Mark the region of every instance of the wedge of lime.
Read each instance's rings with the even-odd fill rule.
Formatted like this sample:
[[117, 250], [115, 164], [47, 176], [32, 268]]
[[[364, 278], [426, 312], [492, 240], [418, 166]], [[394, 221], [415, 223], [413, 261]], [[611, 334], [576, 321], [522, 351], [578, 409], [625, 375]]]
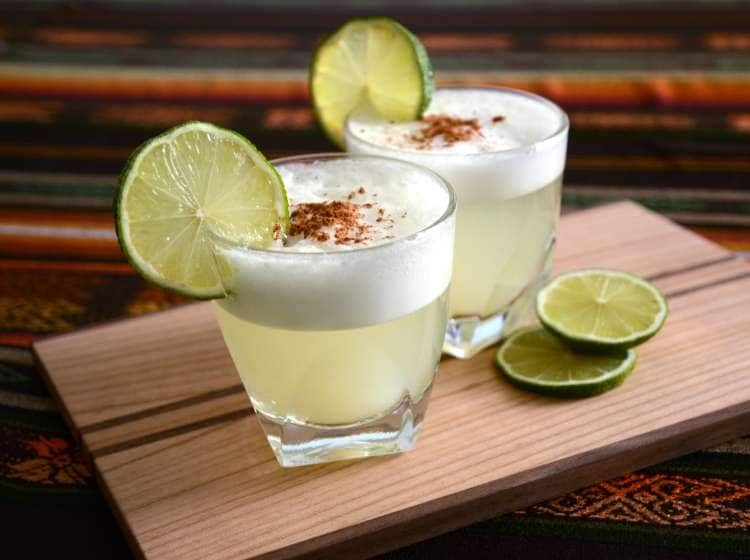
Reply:
[[575, 352], [553, 335], [541, 328], [536, 327], [519, 331], [511, 335], [502, 345], [496, 355], [496, 361], [508, 381], [521, 388], [547, 395], [567, 398], [591, 396], [605, 392], [621, 384], [634, 368], [636, 360], [635, 350], [628, 350], [612, 355], [592, 355]]
[[398, 121], [416, 120], [429, 105], [434, 86], [431, 65], [425, 48], [416, 36], [394, 20], [382, 18], [352, 19], [325, 39], [316, 50], [311, 61], [309, 76], [309, 86], [315, 113], [324, 133], [339, 147], [344, 148], [344, 123], [349, 114], [356, 109], [370, 110], [387, 119]]
[[123, 252], [135, 268], [147, 279], [163, 287], [193, 298], [206, 299], [224, 297], [225, 289], [215, 243], [216, 239], [251, 247], [267, 247], [278, 232], [285, 232], [288, 224], [288, 204], [283, 183], [275, 169], [249, 141], [237, 133], [204, 122], [189, 122], [169, 130], [145, 143], [134, 152], [122, 173], [115, 201], [117, 235]]
[[537, 298], [537, 315], [543, 326], [573, 348], [590, 352], [617, 352], [633, 347], [644, 342], [656, 334], [662, 326], [668, 314], [667, 298], [654, 285], [639, 277], [625, 272], [601, 269], [585, 269], [559, 275], [540, 291]]

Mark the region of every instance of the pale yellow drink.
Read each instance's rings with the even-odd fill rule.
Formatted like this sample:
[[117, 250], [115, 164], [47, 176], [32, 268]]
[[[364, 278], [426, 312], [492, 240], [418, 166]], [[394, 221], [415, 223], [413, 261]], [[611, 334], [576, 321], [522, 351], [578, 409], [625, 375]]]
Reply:
[[[291, 237], [268, 251], [226, 246], [220, 252], [232, 271], [226, 298], [214, 301], [216, 315], [232, 358], [280, 464], [290, 466], [404, 451], [413, 447], [439, 361], [447, 318], [447, 293], [451, 275], [455, 209], [451, 188], [434, 173], [409, 163], [381, 158], [336, 155], [292, 158], [275, 162], [287, 189], [292, 213]], [[332, 217], [332, 225], [316, 227], [325, 217]]]
[[560, 206], [560, 191], [566, 151], [568, 120], [559, 107], [541, 97], [505, 88], [444, 88], [436, 91], [426, 114], [427, 118], [447, 117], [466, 121], [455, 129], [465, 133], [459, 141], [442, 135], [426, 137], [430, 122], [391, 123], [365, 113], [351, 115], [345, 129], [348, 152], [396, 157], [429, 167], [448, 180], [455, 189], [458, 201], [455, 256], [450, 308], [451, 318], [446, 335], [444, 351], [458, 357], [469, 357], [498, 340], [511, 329], [528, 318], [532, 301], [544, 277], [551, 258]]
[[457, 231], [454, 258], [453, 286], [451, 294], [451, 317], [473, 316], [487, 317], [504, 308], [527, 289], [529, 282], [537, 279], [543, 268], [554, 239], [559, 210], [561, 177], [549, 184], [530, 193], [502, 200], [469, 201], [461, 205], [457, 214]]
[[278, 420], [321, 425], [352, 424], [381, 416], [395, 407], [405, 396], [418, 403], [432, 382], [441, 351], [444, 333], [442, 328], [447, 318], [447, 292], [423, 308], [398, 318], [383, 323], [345, 330], [292, 330], [270, 327], [242, 320], [216, 305], [217, 315], [227, 345], [256, 410]]

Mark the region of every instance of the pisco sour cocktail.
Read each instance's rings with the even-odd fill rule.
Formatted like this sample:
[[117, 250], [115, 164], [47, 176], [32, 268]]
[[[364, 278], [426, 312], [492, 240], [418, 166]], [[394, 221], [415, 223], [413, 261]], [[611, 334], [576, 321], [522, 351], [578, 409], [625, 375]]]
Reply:
[[434, 173], [405, 162], [380, 158], [336, 155], [290, 158], [274, 162], [286, 188], [291, 215], [288, 236], [265, 250], [221, 244], [220, 254], [232, 271], [226, 280], [228, 296], [214, 301], [216, 315], [230, 353], [279, 462], [289, 466], [397, 452], [412, 448], [424, 413], [441, 352], [447, 316], [447, 293], [450, 279], [454, 228], [454, 203], [450, 188]]
[[445, 326], [455, 225], [455, 202], [452, 188], [434, 172], [401, 160], [341, 154], [306, 156], [269, 162], [247, 139], [236, 133], [205, 122], [189, 122], [164, 132], [138, 148], [127, 163], [116, 194], [115, 211], [118, 239], [124, 254], [143, 277], [161, 287], [198, 299], [210, 299], [230, 353], [280, 465], [291, 466], [405, 451], [413, 447], [426, 408], [440, 355]]
[[450, 303], [451, 318], [446, 334], [444, 351], [458, 357], [468, 357], [495, 342], [530, 315], [532, 302], [545, 277], [552, 255], [559, 212], [562, 179], [567, 145], [568, 118], [558, 106], [540, 96], [512, 89], [452, 87], [436, 90], [421, 120], [393, 122], [364, 109], [349, 115], [344, 130], [347, 150], [352, 153], [379, 155], [403, 159], [431, 168], [451, 183], [458, 198], [455, 257]]

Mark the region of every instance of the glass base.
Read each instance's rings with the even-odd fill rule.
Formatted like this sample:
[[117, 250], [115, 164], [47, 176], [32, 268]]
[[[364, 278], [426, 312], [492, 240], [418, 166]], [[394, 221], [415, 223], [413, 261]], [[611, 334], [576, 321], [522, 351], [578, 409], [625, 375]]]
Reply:
[[534, 278], [508, 306], [492, 315], [484, 317], [474, 316], [462, 316], [449, 319], [446, 330], [443, 347], [443, 353], [462, 359], [471, 358], [482, 350], [498, 342], [516, 328], [535, 320], [535, 303], [536, 297], [541, 288], [547, 281], [552, 262], [553, 251], [557, 236], [553, 234], [549, 241], [544, 257]]
[[476, 317], [468, 317], [452, 318], [448, 322], [443, 348], [444, 353], [462, 359], [470, 358], [482, 350], [498, 342], [503, 336], [506, 331], [507, 316], [506, 312], [500, 312], [492, 316], [484, 318]]
[[407, 395], [393, 408], [384, 415], [355, 424], [330, 426], [296, 422], [288, 419], [284, 421], [256, 411], [258, 418], [276, 457], [282, 467], [294, 467], [343, 460], [348, 460], [404, 452], [414, 448], [421, 423], [424, 418], [432, 386], [431, 384], [418, 400], [414, 401]]
[[482, 350], [498, 342], [515, 328], [534, 320], [533, 304], [537, 294], [546, 277], [546, 273], [532, 286], [512, 302], [507, 308], [487, 317], [467, 316], [452, 318], [448, 322], [443, 347], [443, 352], [454, 357], [465, 359], [471, 358]]

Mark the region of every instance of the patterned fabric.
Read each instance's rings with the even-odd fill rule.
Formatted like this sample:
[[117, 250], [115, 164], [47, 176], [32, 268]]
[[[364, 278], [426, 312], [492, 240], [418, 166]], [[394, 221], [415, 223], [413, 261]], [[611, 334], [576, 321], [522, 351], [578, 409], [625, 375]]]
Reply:
[[[123, 260], [116, 243], [110, 207], [118, 172], [131, 151], [142, 141], [165, 128], [187, 119], [204, 119], [242, 131], [270, 156], [332, 150], [314, 125], [306, 89], [306, 64], [318, 39], [350, 16], [389, 13], [417, 32], [429, 48], [439, 83], [502, 84], [535, 91], [560, 103], [571, 116], [572, 126], [564, 192], [565, 210], [631, 197], [737, 252], [750, 252], [750, 4], [737, 2], [673, 4], [566, 3], [530, 7], [524, 3], [449, 2], [430, 8], [364, 9], [353, 3], [324, 9], [303, 3], [202, 2], [183, 5], [165, 1], [146, 3], [5, 2], [0, 4], [0, 516], [4, 548], [25, 551], [22, 557], [131, 558], [130, 553], [93, 478], [93, 474], [36, 369], [29, 349], [32, 339], [104, 320], [156, 311], [185, 301], [144, 283]], [[750, 553], [750, 439], [743, 439], [573, 492], [541, 504], [390, 553], [386, 557], [567, 558], [598, 555], [608, 558], [734, 558]]]

